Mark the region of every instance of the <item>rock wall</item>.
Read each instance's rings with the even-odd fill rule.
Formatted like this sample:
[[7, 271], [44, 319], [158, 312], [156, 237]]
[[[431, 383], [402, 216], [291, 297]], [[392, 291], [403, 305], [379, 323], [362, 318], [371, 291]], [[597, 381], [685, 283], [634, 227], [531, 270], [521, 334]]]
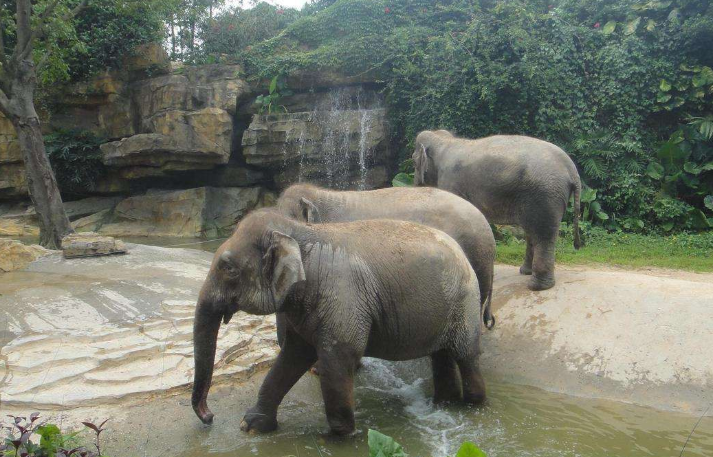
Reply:
[[[280, 114], [261, 115], [253, 100], [268, 87], [265, 81], [251, 82], [239, 65], [211, 65], [191, 67], [172, 64], [158, 44], [138, 48], [136, 55], [126, 59], [122, 71], [106, 72], [89, 81], [68, 86], [42, 121], [46, 132], [62, 129], [88, 130], [107, 140], [100, 147], [102, 160], [108, 171], [93, 186], [88, 195], [122, 197], [126, 200], [81, 218], [72, 218], [79, 228], [117, 235], [147, 235], [208, 236], [228, 230], [244, 212], [270, 201], [279, 190], [295, 182], [308, 181], [335, 188], [375, 188], [387, 185], [397, 163], [377, 85], [367, 80], [353, 80], [329, 73], [293, 75], [287, 81], [294, 94], [280, 100]], [[28, 198], [22, 159], [12, 125], [0, 116], [0, 235], [34, 235], [31, 218], [24, 214], [26, 203], [18, 210], [17, 203]]]

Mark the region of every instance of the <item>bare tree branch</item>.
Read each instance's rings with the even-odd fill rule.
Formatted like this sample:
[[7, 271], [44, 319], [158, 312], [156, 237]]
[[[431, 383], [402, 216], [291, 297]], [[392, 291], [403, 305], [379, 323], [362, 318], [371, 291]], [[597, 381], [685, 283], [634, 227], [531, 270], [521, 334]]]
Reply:
[[32, 35], [31, 22], [30, 24], [31, 5], [30, 0], [16, 0], [16, 40], [17, 42], [14, 50], [12, 60], [17, 63], [21, 60], [26, 48], [31, 49], [30, 38]]

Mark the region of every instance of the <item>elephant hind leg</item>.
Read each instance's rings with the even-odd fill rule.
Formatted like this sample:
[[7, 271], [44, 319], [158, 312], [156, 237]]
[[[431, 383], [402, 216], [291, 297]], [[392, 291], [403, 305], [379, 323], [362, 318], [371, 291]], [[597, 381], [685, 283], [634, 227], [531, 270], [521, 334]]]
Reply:
[[528, 235], [526, 235], [526, 252], [524, 260], [522, 265], [519, 270], [520, 274], [525, 275], [531, 275], [533, 266], [533, 245], [531, 237]]
[[555, 264], [555, 247], [557, 236], [556, 232], [554, 235], [547, 239], [534, 241], [533, 275], [528, 285], [530, 289], [535, 291], [544, 290], [551, 288], [555, 285], [555, 278], [554, 274]]
[[486, 396], [485, 382], [480, 371], [477, 352], [463, 359], [457, 360], [458, 368], [459, 368], [462, 381], [463, 399], [465, 403], [477, 405], [484, 403]]
[[444, 350], [440, 350], [431, 355], [434, 387], [434, 402], [438, 403], [443, 402], [458, 401], [462, 400], [461, 381], [457, 364], [448, 351]]

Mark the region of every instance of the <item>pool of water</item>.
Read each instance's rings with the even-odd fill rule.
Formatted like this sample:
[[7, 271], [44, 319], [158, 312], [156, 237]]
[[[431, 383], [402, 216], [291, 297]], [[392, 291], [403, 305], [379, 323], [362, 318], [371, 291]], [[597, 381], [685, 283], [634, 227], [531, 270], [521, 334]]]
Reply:
[[[454, 455], [462, 442], [468, 440], [476, 443], [491, 457], [554, 457], [563, 456], [599, 457], [678, 456], [698, 417], [659, 411], [634, 405], [553, 394], [535, 388], [502, 383], [488, 378], [489, 399], [486, 406], [477, 408], [458, 406], [434, 406], [430, 399], [432, 391], [429, 368], [426, 361], [394, 363], [373, 359], [365, 359], [364, 367], [359, 374], [355, 393], [357, 426], [360, 431], [356, 437], [337, 439], [325, 435], [326, 424], [316, 378], [306, 379], [308, 394], [288, 397], [279, 414], [280, 430], [266, 435], [249, 435], [237, 430], [237, 423], [210, 430], [198, 445], [185, 450], [180, 457], [195, 457], [209, 454], [220, 457], [262, 456], [339, 457], [368, 456], [366, 429], [373, 428], [394, 437], [410, 456], [444, 457]], [[713, 417], [704, 417], [683, 452], [684, 457], [713, 457]]]

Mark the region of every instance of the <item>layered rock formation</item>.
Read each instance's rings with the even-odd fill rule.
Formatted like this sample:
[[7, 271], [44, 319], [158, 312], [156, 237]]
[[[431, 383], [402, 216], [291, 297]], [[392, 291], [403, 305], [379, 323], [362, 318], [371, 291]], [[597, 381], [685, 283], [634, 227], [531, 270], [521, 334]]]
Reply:
[[[166, 236], [210, 236], [227, 231], [244, 213], [268, 201], [274, 193], [294, 182], [309, 181], [335, 188], [373, 188], [387, 185], [397, 162], [377, 88], [373, 83], [329, 74], [317, 76], [293, 75], [286, 80], [295, 94], [279, 100], [281, 114], [261, 115], [253, 100], [265, 90], [265, 81], [250, 84], [240, 65], [179, 66], [171, 64], [160, 46], [152, 45], [138, 49], [136, 55], [126, 59], [121, 71], [107, 72], [66, 89], [44, 121], [45, 130], [71, 129], [87, 130], [106, 140], [99, 148], [107, 172], [94, 183], [89, 194], [121, 196], [120, 200], [82, 216], [70, 215], [76, 230], [123, 236], [147, 235]], [[0, 117], [0, 202], [28, 198], [22, 158], [11, 123]], [[27, 236], [37, 235], [33, 216], [0, 206], [0, 235]]]

